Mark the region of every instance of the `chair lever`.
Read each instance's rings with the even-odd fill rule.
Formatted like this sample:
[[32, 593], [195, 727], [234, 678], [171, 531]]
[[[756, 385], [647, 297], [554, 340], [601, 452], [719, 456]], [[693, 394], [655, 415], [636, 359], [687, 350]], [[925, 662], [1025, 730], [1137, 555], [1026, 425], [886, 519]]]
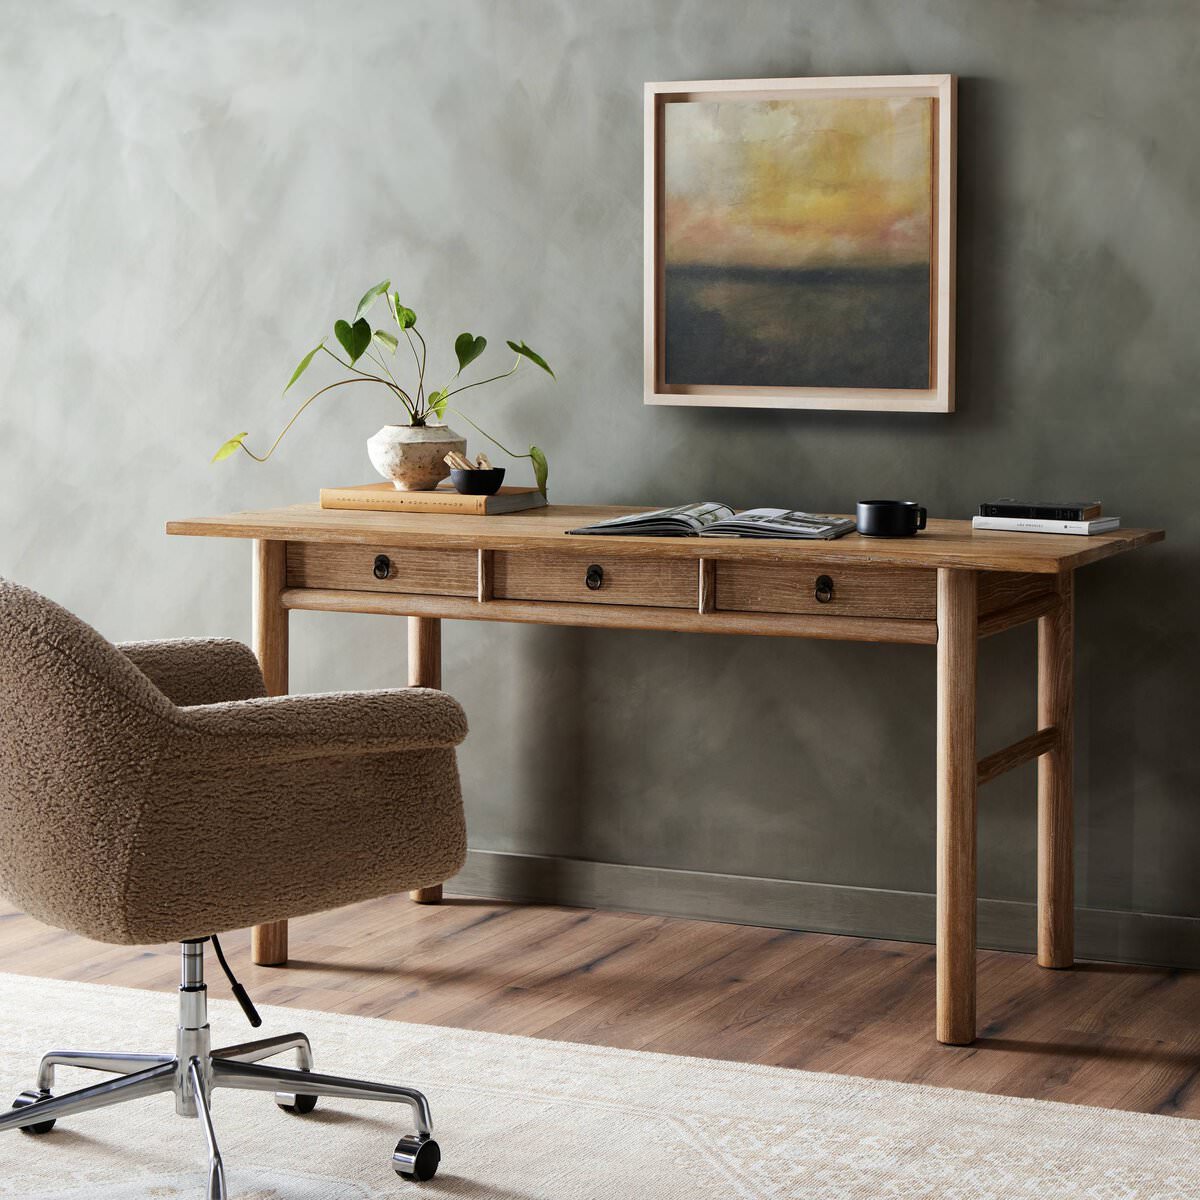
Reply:
[[225, 957], [217, 936], [213, 935], [211, 939], [218, 961], [230, 984], [233, 996], [239, 1004], [251, 1027], [257, 1028], [262, 1025], [263, 1021], [246, 990], [235, 977]]

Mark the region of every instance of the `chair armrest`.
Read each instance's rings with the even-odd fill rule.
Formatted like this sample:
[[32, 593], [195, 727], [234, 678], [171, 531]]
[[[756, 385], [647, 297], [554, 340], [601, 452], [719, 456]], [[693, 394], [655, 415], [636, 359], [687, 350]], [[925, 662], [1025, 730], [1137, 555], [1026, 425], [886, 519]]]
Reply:
[[260, 668], [251, 650], [240, 642], [227, 639], [178, 639], [120, 643], [117, 648], [177, 706], [207, 705], [227, 701], [240, 701], [264, 696], [266, 691]]
[[457, 746], [467, 736], [467, 722], [462, 708], [450, 695], [434, 689], [412, 688], [374, 691], [281, 696], [193, 707], [180, 711], [177, 729], [186, 737], [192, 735], [206, 742], [201, 753], [227, 761], [263, 763]]

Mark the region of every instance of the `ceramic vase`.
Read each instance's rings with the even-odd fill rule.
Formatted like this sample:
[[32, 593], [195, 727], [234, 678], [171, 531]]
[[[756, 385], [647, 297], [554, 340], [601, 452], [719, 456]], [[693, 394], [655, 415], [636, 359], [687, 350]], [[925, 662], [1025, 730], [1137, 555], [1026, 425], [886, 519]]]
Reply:
[[466, 439], [444, 425], [386, 425], [367, 441], [368, 456], [375, 469], [399, 490], [429, 491], [450, 474], [450, 469], [443, 459], [453, 449], [465, 454]]

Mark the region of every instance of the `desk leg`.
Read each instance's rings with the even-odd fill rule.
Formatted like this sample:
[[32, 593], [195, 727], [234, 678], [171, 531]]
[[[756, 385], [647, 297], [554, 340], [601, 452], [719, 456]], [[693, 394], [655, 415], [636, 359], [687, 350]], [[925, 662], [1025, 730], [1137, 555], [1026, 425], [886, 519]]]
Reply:
[[[441, 623], [439, 618], [408, 617], [408, 685], [414, 687], [441, 688]], [[443, 889], [441, 884], [409, 891], [410, 899], [416, 903], [435, 904], [441, 902]]]
[[1073, 782], [1074, 620], [1073, 573], [1064, 573], [1057, 578], [1061, 607], [1038, 621], [1038, 728], [1053, 726], [1058, 730], [1058, 747], [1038, 759], [1038, 963], [1046, 968], [1069, 968], [1074, 962]]
[[976, 914], [977, 890], [976, 773], [977, 612], [977, 575], [969, 570], [939, 569], [937, 583], [937, 995], [936, 1032], [940, 1043], [969, 1045], [976, 1037]]
[[[288, 613], [279, 598], [286, 581], [286, 542], [259, 540], [255, 542], [253, 597], [253, 633], [254, 647], [269, 695], [282, 695], [288, 692], [289, 646]], [[282, 920], [253, 927], [251, 941], [252, 961], [260, 965], [285, 965], [288, 957], [288, 921]]]

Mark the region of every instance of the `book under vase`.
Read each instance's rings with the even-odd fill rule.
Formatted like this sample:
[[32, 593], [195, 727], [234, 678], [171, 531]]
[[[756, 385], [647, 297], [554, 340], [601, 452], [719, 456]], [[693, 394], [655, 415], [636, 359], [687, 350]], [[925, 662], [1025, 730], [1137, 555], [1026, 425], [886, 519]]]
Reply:
[[320, 504], [323, 509], [489, 516], [517, 512], [544, 506], [547, 499], [535, 486], [502, 486], [493, 494], [463, 494], [446, 482], [427, 490], [399, 490], [386, 483], [326, 488], [320, 489]]

